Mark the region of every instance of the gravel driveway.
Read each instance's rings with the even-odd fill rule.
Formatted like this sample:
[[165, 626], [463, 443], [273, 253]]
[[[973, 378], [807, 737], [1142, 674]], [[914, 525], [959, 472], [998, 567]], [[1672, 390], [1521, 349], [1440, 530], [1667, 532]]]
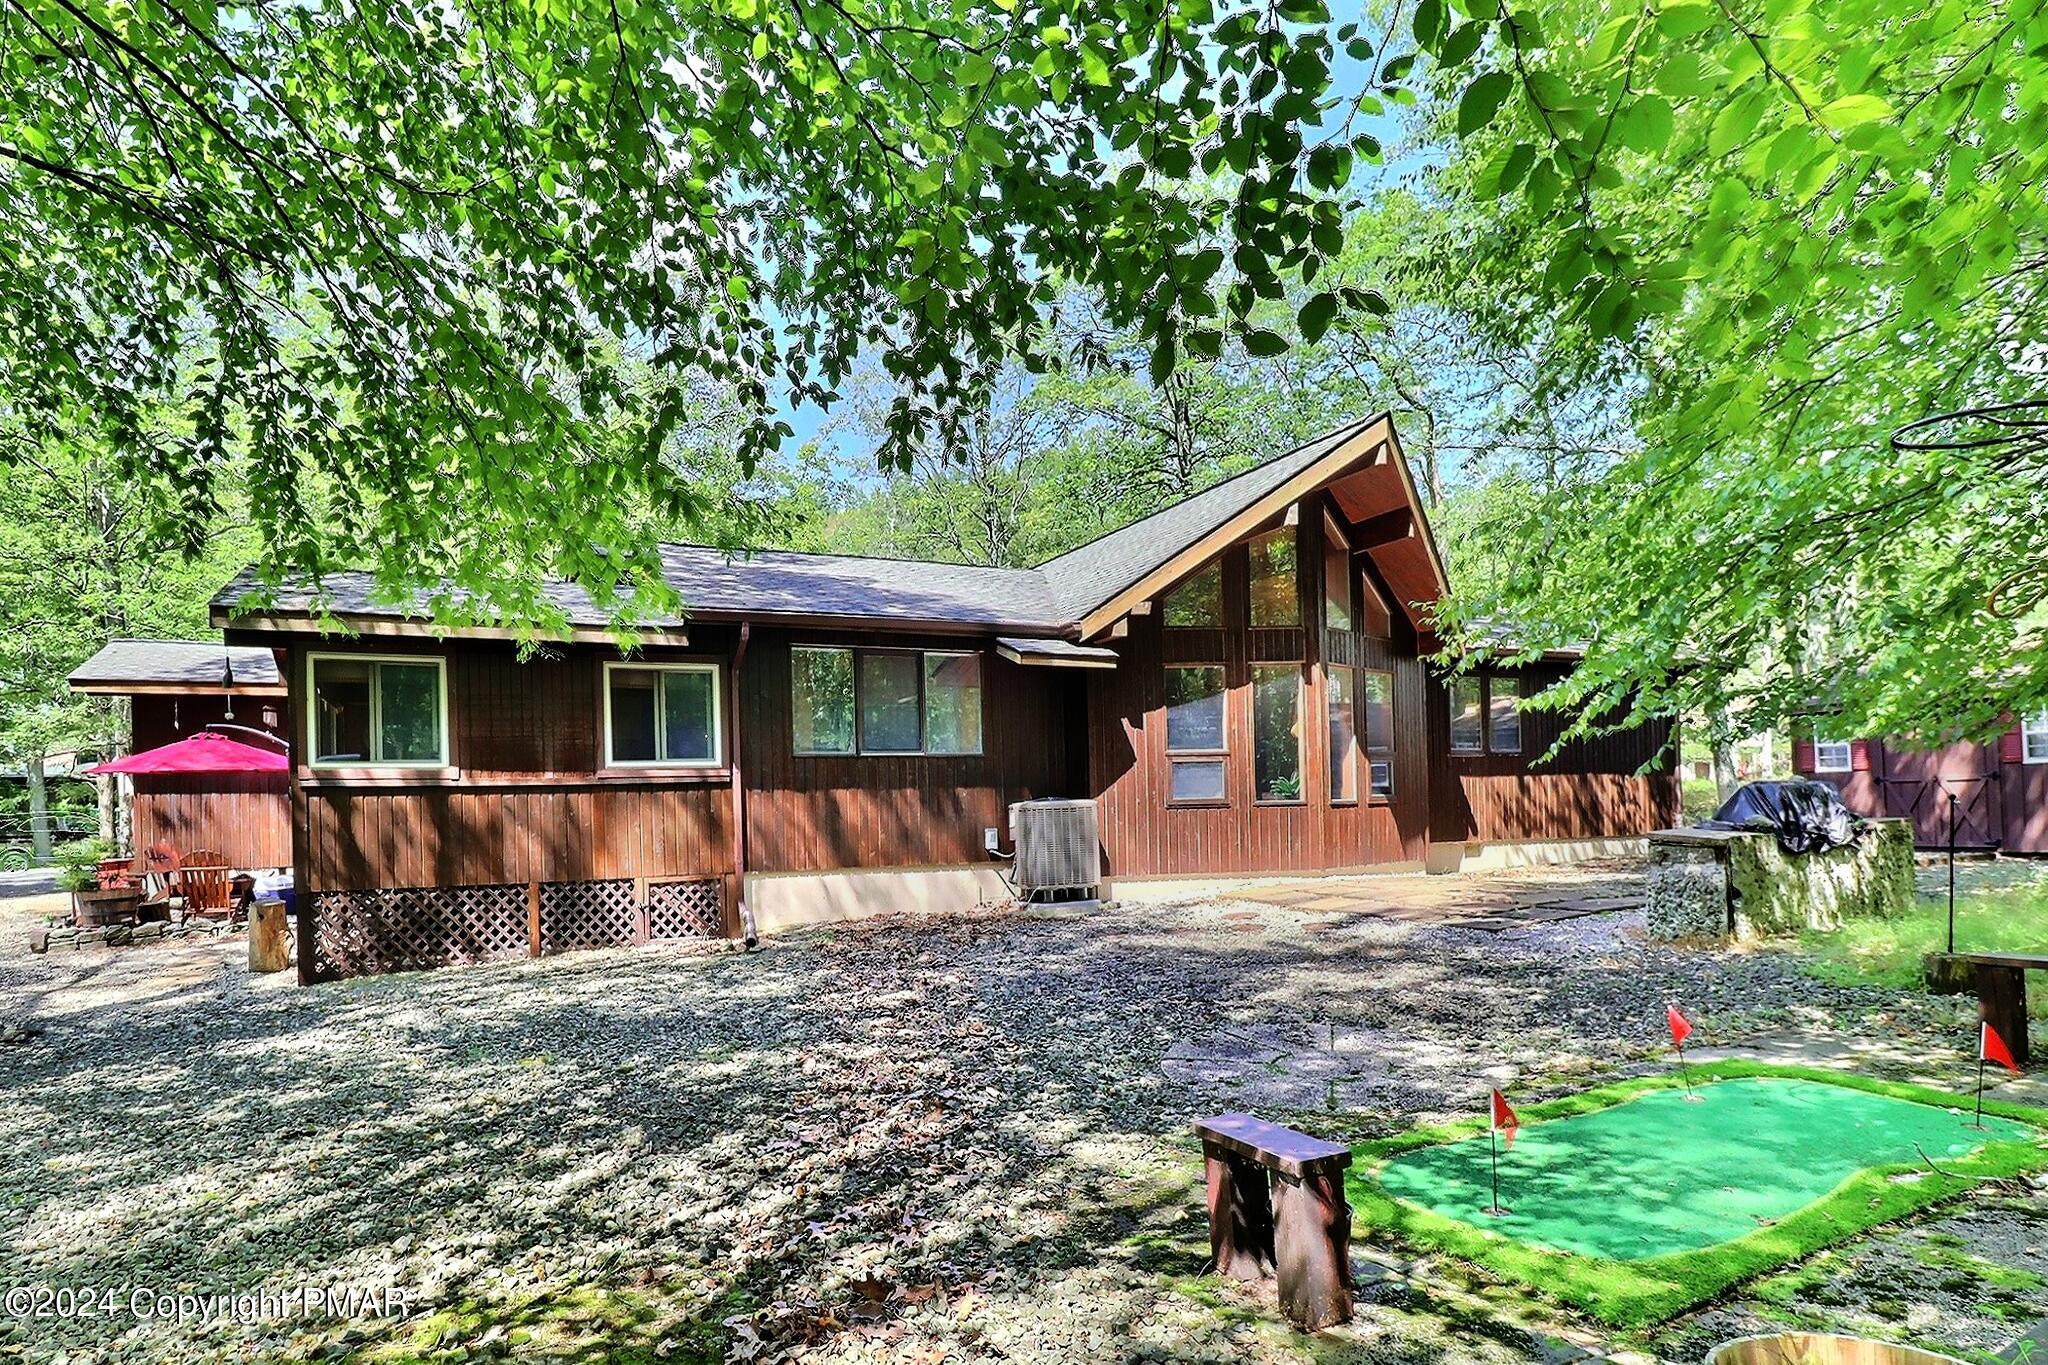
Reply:
[[[1532, 1097], [1636, 1058], [1659, 1041], [1666, 999], [1685, 1000], [1710, 1041], [1788, 1027], [1909, 1039], [1953, 1027], [1952, 1005], [1818, 986], [1785, 954], [1680, 952], [1645, 943], [1638, 914], [1614, 913], [1500, 933], [1218, 900], [1080, 914], [1041, 912], [893, 919], [791, 936], [760, 952], [623, 950], [301, 988], [239, 971], [240, 940], [27, 957], [18, 923], [0, 919], [0, 1024], [25, 1018], [42, 1035], [0, 1051], [0, 1284], [216, 1293], [398, 1286], [412, 1301], [406, 1322], [380, 1320], [371, 1299], [305, 1316], [255, 1307], [256, 1322], [114, 1312], [0, 1324], [0, 1359], [262, 1359], [360, 1348], [370, 1358], [1177, 1360], [1308, 1359], [1309, 1347], [1255, 1302], [1199, 1276], [1206, 1244], [1191, 1119], [1239, 1103], [1334, 1134], [1384, 1131], [1469, 1102], [1496, 1079], [1519, 1079]], [[1369, 1286], [1357, 1325], [1317, 1343], [1333, 1359], [1525, 1361], [1538, 1349], [1519, 1329]]]

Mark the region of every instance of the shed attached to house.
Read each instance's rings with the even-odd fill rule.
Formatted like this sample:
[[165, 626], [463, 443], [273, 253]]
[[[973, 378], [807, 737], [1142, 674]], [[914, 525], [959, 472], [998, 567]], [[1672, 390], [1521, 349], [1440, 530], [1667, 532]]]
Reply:
[[[128, 753], [153, 749], [208, 731], [236, 738], [285, 744], [286, 689], [273, 651], [262, 647], [228, 647], [214, 641], [115, 639], [75, 670], [66, 680], [73, 692], [126, 699], [129, 711]], [[133, 777], [132, 840], [137, 850], [166, 842], [181, 855], [196, 848], [218, 853], [229, 866], [248, 869], [288, 867], [292, 861], [292, 830], [286, 777], [275, 773], [144, 774]]]

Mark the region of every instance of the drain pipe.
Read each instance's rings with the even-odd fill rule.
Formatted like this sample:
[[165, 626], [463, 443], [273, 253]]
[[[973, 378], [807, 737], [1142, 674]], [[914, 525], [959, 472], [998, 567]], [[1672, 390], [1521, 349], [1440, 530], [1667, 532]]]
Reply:
[[731, 836], [737, 912], [746, 948], [758, 947], [758, 936], [751, 909], [746, 899], [747, 842], [740, 717], [741, 671], [750, 640], [751, 622], [740, 622], [737, 641], [730, 665], [727, 736], [731, 791]]

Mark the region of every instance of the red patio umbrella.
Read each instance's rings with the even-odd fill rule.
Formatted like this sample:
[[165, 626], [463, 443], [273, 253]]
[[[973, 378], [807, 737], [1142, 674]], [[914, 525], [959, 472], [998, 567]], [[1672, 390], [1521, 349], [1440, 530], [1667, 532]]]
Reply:
[[202, 732], [172, 743], [84, 769], [87, 774], [186, 774], [240, 772], [287, 772], [290, 762], [284, 753], [262, 749], [211, 732]]

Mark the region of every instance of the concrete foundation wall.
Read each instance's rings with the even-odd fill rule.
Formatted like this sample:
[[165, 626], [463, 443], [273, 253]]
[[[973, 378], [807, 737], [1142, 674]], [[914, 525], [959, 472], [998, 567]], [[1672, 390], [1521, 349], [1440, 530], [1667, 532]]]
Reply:
[[1440, 842], [1429, 845], [1427, 871], [1442, 874], [1506, 870], [1522, 867], [1567, 865], [1596, 859], [1619, 858], [1643, 858], [1647, 852], [1647, 840], [1641, 836], [1574, 840], [1506, 842]]
[[746, 879], [746, 897], [758, 932], [764, 934], [900, 911], [931, 912], [961, 912], [984, 902], [1010, 900], [1010, 891], [994, 865], [854, 870], [823, 873], [750, 873]]

